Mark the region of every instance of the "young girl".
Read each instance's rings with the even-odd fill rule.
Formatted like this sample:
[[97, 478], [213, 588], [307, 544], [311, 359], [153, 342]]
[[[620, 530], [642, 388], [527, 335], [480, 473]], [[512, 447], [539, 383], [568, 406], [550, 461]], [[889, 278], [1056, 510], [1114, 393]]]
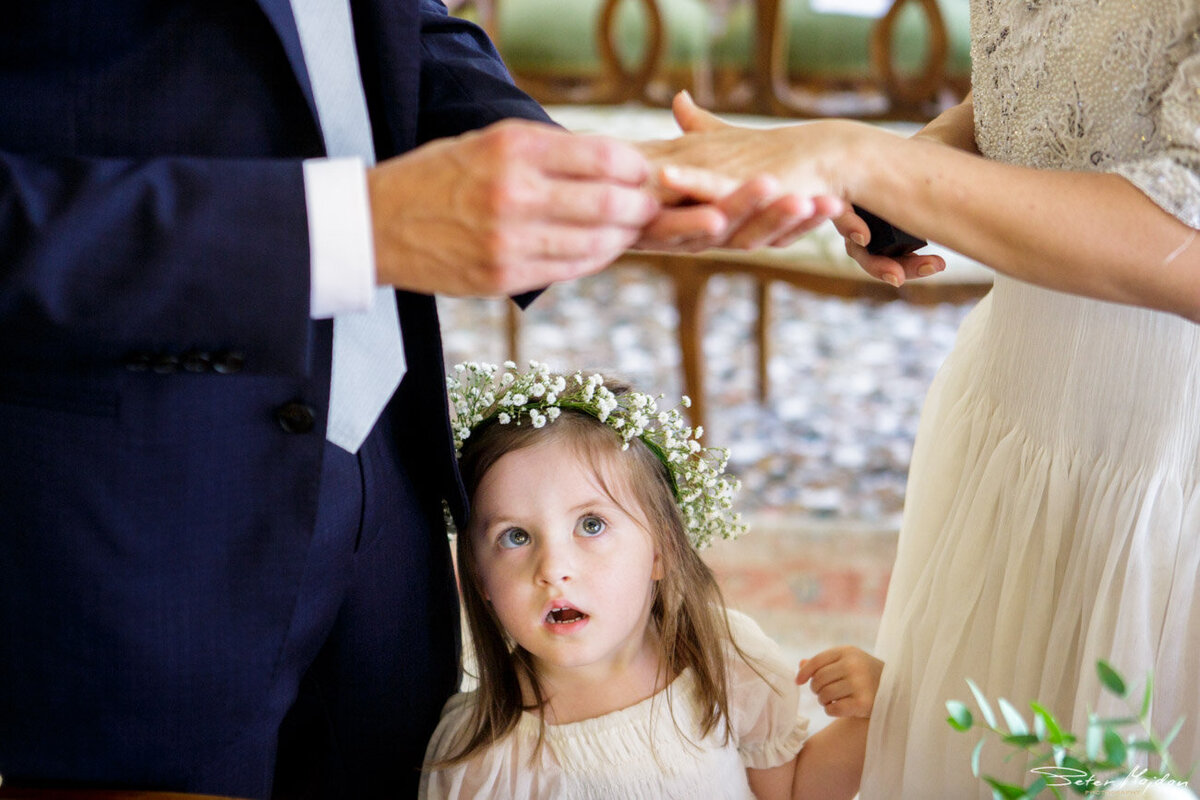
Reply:
[[[732, 536], [744, 530], [729, 501], [737, 484], [723, 475], [726, 452], [702, 448], [678, 411], [658, 412], [653, 399], [597, 377], [560, 376], [535, 363], [523, 374], [510, 361], [501, 371], [489, 365], [461, 364], [449, 382], [464, 480], [472, 503], [471, 517], [457, 544], [463, 599], [477, 661], [479, 689], [452, 697], [429, 747], [423, 798], [569, 797], [622, 798], [851, 798], [858, 790], [869, 713], [883, 664], [854, 647], [829, 650], [803, 663], [795, 679], [774, 645], [748, 617], [725, 610], [715, 578], [696, 551], [716, 536]], [[799, 685], [809, 681], [830, 715], [841, 718], [807, 740], [807, 721], [797, 714]]]

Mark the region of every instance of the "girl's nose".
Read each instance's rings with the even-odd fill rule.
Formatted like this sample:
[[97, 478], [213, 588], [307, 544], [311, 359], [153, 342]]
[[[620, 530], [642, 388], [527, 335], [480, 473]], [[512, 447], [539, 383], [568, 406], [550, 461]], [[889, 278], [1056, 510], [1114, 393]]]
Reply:
[[567, 547], [562, 545], [549, 544], [542, 547], [538, 558], [536, 578], [538, 583], [542, 585], [554, 585], [568, 582], [573, 579], [574, 571], [573, 562]]

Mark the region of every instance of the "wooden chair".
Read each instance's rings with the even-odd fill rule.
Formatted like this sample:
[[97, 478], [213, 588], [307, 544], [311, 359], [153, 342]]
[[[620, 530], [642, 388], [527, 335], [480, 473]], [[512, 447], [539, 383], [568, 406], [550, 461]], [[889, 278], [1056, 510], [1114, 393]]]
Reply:
[[712, 15], [706, 0], [468, 0], [454, 12], [479, 22], [494, 40], [517, 84], [541, 102], [550, 104], [639, 102], [665, 106], [676, 91], [687, 88], [702, 99], [710, 99], [708, 78]]
[[[938, 275], [906, 282], [899, 290], [866, 274], [845, 253], [841, 238], [829, 223], [786, 248], [771, 248], [748, 252], [719, 250], [695, 254], [628, 252], [617, 265], [647, 265], [659, 271], [672, 282], [679, 321], [677, 336], [682, 365], [685, 391], [693, 401], [689, 414], [693, 424], [705, 424], [707, 413], [703, 352], [704, 302], [708, 281], [716, 274], [745, 275], [754, 280], [758, 316], [755, 331], [760, 399], [764, 401], [769, 397], [768, 368], [771, 319], [769, 296], [771, 282], [778, 281], [823, 295], [888, 302], [899, 300], [920, 304], [974, 302], [991, 288], [992, 271], [944, 248], [930, 248], [947, 259], [948, 268]], [[570, 130], [597, 132], [636, 140], [674, 136], [674, 122], [668, 110], [631, 107], [565, 107], [548, 107], [551, 116]], [[519, 312], [509, 303], [506, 331], [510, 357], [519, 360]], [[763, 127], [787, 122], [776, 118], [735, 116], [727, 118], [743, 125]], [[912, 123], [878, 123], [899, 135], [911, 134], [917, 126]]]
[[815, 10], [811, 0], [478, 0], [459, 0], [455, 13], [477, 20], [492, 37], [519, 85], [545, 104], [638, 102], [664, 106], [679, 89], [689, 89], [703, 105], [723, 110], [794, 116], [840, 115], [864, 118], [921, 119], [965, 93], [969, 63], [967, 0], [894, 0], [880, 18]]
[[812, 0], [755, 0], [736, 6], [713, 45], [713, 61], [719, 98], [730, 74], [750, 64], [750, 112], [788, 116], [852, 116], [867, 119], [926, 119], [967, 93], [969, 81], [969, 0], [893, 0], [880, 18], [825, 10]]
[[991, 270], [947, 251], [941, 251], [951, 266], [934, 276], [907, 282], [898, 289], [870, 277], [851, 261], [816, 257], [786, 249], [748, 252], [716, 251], [702, 254], [630, 253], [618, 263], [650, 265], [668, 277], [673, 285], [679, 319], [677, 333], [685, 392], [693, 401], [688, 413], [693, 424], [706, 425], [708, 410], [703, 349], [706, 288], [711, 277], [720, 274], [746, 275], [754, 280], [757, 315], [754, 332], [759, 401], [768, 402], [770, 391], [768, 373], [771, 324], [770, 285], [778, 281], [818, 294], [879, 302], [904, 301], [917, 304], [957, 303], [974, 302], [992, 288]]
[[[719, 66], [736, 60], [752, 88], [746, 105], [762, 112], [790, 117], [825, 114], [819, 106], [802, 102], [802, 91], [819, 97], [848, 86], [859, 101], [875, 90], [882, 102], [834, 109], [839, 115], [923, 119], [949, 100], [946, 91], [966, 91], [951, 75], [963, 70], [966, 0], [892, 0], [880, 19], [814, 12], [808, 0], [746, 0], [721, 12], [722, 32], [709, 42], [712, 9], [701, 0], [549, 0], [474, 0], [482, 5], [501, 52], [518, 82], [549, 107], [550, 115], [567, 128], [635, 139], [667, 138], [678, 134], [672, 118], [660, 104], [678, 89], [702, 86], [711, 55]], [[700, 347], [705, 287], [713, 274], [745, 274], [756, 280], [758, 303], [757, 333], [760, 398], [769, 396], [766, 368], [770, 325], [769, 286], [774, 280], [830, 295], [916, 302], [961, 302], [980, 297], [991, 285], [991, 272], [952, 254], [953, 267], [935, 277], [914, 281], [897, 290], [866, 275], [844, 253], [839, 236], [811, 234], [790, 248], [749, 253], [720, 252], [691, 255], [630, 253], [621, 261], [653, 265], [673, 282], [680, 321], [679, 338], [686, 392], [692, 397], [691, 420], [702, 425], [707, 410]], [[519, 353], [519, 315], [510, 307], [507, 325], [509, 352], [514, 359]], [[736, 87], [719, 86], [721, 98], [694, 91], [699, 100], [727, 108]], [[745, 125], [771, 125], [789, 120], [761, 116], [738, 118]], [[721, 49], [738, 40], [744, 45], [740, 55]], [[643, 17], [627, 17], [631, 3], [642, 9]], [[629, 52], [642, 54], [630, 67]]]

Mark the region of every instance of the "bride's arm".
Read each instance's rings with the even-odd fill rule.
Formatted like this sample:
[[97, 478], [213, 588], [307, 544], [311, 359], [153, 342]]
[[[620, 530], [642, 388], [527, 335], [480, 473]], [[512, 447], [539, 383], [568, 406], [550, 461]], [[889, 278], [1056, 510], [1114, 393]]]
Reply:
[[845, 197], [905, 229], [939, 243], [1016, 278], [1045, 287], [1104, 300], [1168, 311], [1200, 323], [1200, 243], [1195, 231], [1159, 207], [1130, 182], [1117, 174], [1033, 169], [1001, 163], [918, 139], [881, 138], [877, 132], [856, 127], [839, 142], [832, 142], [820, 159], [828, 173], [840, 173]]
[[[1041, 170], [999, 163], [922, 137], [903, 138], [866, 124], [833, 119], [768, 130], [750, 130], [721, 125], [675, 141], [670, 154], [656, 154], [660, 159], [695, 165], [715, 164], [732, 176], [775, 174], [785, 189], [801, 195], [833, 195], [863, 207], [911, 233], [939, 243], [1016, 278], [1056, 290], [1175, 313], [1200, 323], [1200, 237], [1118, 174]], [[900, 270], [895, 261], [880, 259], [863, 265], [879, 278], [885, 265]], [[965, 131], [965, 107], [956, 107], [964, 114], [948, 130]]]
[[974, 120], [973, 92], [969, 92], [961, 102], [947, 109], [919, 130], [914, 136], [941, 143], [971, 153], [978, 153], [975, 139]]

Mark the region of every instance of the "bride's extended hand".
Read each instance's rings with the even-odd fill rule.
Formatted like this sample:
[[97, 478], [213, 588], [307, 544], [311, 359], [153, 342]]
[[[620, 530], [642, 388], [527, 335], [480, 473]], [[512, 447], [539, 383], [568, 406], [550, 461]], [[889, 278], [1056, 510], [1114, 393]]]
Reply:
[[765, 175], [777, 178], [782, 191], [792, 193], [801, 210], [794, 226], [769, 241], [757, 240], [752, 246], [784, 246], [830, 219], [845, 240], [846, 252], [870, 275], [898, 287], [905, 279], [926, 276], [944, 269], [944, 260], [933, 254], [913, 254], [896, 259], [867, 253], [870, 232], [865, 222], [851, 210], [850, 202], [857, 175], [856, 149], [893, 136], [863, 124], [837, 119], [759, 129], [731, 125], [696, 105], [685, 91], [674, 98], [673, 111], [684, 136], [674, 140], [642, 144], [642, 151], [656, 164], [663, 164], [658, 177], [666, 188], [684, 195], [710, 196], [718, 190], [720, 180], [735, 181]]
[[640, 142], [639, 147], [658, 169], [656, 174], [663, 204], [699, 203], [725, 213], [729, 225], [715, 235], [696, 236], [678, 241], [675, 249], [696, 250], [712, 247], [751, 249], [767, 246], [784, 246], [826, 221], [845, 212], [848, 206], [839, 198], [830, 194], [813, 194], [782, 184], [777, 174], [768, 169], [755, 169], [751, 162], [739, 167], [731, 164], [726, 149], [736, 139], [744, 139], [746, 130], [727, 124], [695, 105], [686, 93], [680, 93], [674, 103], [676, 118], [684, 132], [706, 134], [670, 140]]

